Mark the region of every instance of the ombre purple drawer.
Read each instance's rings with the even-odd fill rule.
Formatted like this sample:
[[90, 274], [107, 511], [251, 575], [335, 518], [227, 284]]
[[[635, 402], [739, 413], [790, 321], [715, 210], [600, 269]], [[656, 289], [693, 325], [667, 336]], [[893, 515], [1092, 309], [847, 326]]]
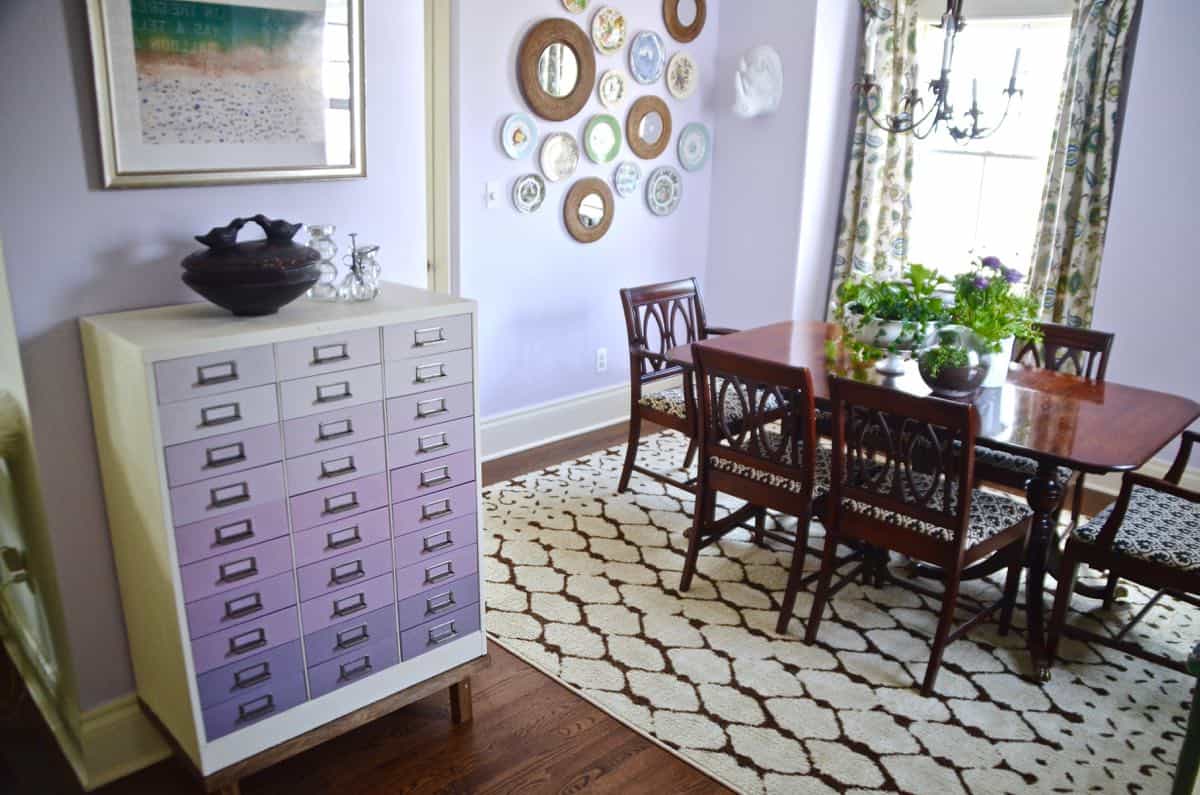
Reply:
[[170, 489], [170, 499], [175, 526], [185, 525], [212, 517], [225, 515], [240, 509], [281, 499], [285, 496], [282, 465], [277, 463], [247, 471], [218, 477]]
[[258, 387], [159, 406], [159, 421], [162, 443], [164, 447], [277, 423], [280, 417], [275, 384], [268, 384]]
[[376, 327], [363, 329], [302, 340], [276, 344], [275, 353], [280, 381], [350, 369], [380, 363], [380, 330]]
[[253, 692], [238, 696], [203, 711], [207, 741], [212, 741], [263, 720], [280, 714], [306, 701], [305, 678], [301, 675], [265, 684]]
[[256, 618], [296, 605], [297, 599], [294, 575], [290, 570], [252, 584], [189, 603], [186, 607], [190, 637], [194, 639], [247, 622]]
[[468, 515], [438, 525], [397, 536], [393, 541], [397, 568], [402, 568], [465, 546], [477, 544], [476, 515]]
[[270, 345], [205, 354], [186, 358], [157, 362], [154, 366], [158, 403], [163, 404], [226, 393], [275, 382], [276, 376], [274, 355]]
[[288, 420], [304, 416], [327, 412], [332, 410], [383, 401], [383, 378], [380, 365], [366, 367], [283, 382], [280, 386], [280, 403], [282, 418]]
[[381, 437], [385, 433], [382, 401], [341, 409], [289, 420], [284, 425], [284, 442], [287, 455], [293, 458], [326, 449], [373, 438]]
[[475, 573], [478, 569], [478, 547], [473, 545], [459, 549], [447, 554], [428, 559], [417, 564], [398, 569], [396, 573], [396, 600], [402, 601], [427, 589], [434, 588]]
[[387, 421], [389, 431], [393, 433], [401, 432], [471, 416], [474, 412], [473, 384], [469, 383], [390, 399], [387, 402]]
[[290, 498], [293, 531], [297, 532], [379, 508], [387, 505], [387, 478], [385, 474], [379, 474], [336, 485]]
[[393, 504], [393, 524], [397, 536], [446, 522], [453, 518], [469, 514], [475, 514], [478, 509], [478, 493], [474, 483], [469, 483], [421, 498]]
[[477, 603], [448, 614], [444, 615], [401, 633], [402, 656], [405, 661], [410, 660], [424, 653], [441, 647], [477, 632], [480, 628], [480, 609]]
[[431, 460], [474, 449], [475, 435], [473, 417], [467, 417], [462, 419], [388, 436], [387, 441], [388, 462], [390, 467], [399, 467]]
[[332, 625], [378, 610], [395, 602], [394, 582], [391, 573], [303, 602], [300, 607], [304, 634], [310, 634]]
[[388, 361], [427, 355], [438, 352], [469, 348], [472, 341], [472, 321], [470, 315], [457, 315], [388, 326], [383, 329], [385, 355]]
[[289, 529], [286, 502], [281, 499], [269, 503], [244, 509], [206, 520], [176, 528], [175, 533], [180, 565], [182, 566], [220, 554], [246, 548], [287, 534]]
[[168, 485], [173, 486], [190, 483], [215, 476], [239, 472], [277, 462], [282, 459], [282, 447], [278, 424], [271, 424], [235, 433], [203, 439], [166, 448], [165, 457]]
[[399, 501], [417, 498], [440, 491], [475, 480], [476, 469], [473, 450], [470, 450], [435, 460], [414, 464], [391, 471], [392, 498]]
[[479, 584], [477, 573], [438, 588], [434, 588], [406, 599], [398, 603], [398, 615], [399, 629], [403, 631], [425, 623], [469, 605], [479, 603]]
[[325, 593], [348, 587], [357, 582], [372, 579], [393, 570], [391, 545], [385, 542], [363, 548], [297, 569], [300, 600], [304, 601], [320, 596]]
[[368, 646], [382, 638], [390, 638], [395, 641], [397, 634], [395, 606], [390, 605], [350, 621], [341, 622], [315, 633], [305, 635], [304, 642], [306, 659], [309, 667]]
[[473, 353], [470, 349], [446, 352], [438, 355], [400, 361], [387, 361], [384, 367], [385, 389], [387, 398], [401, 397], [421, 392], [473, 382]]
[[381, 638], [366, 646], [347, 654], [309, 668], [308, 675], [312, 698], [316, 699], [337, 689], [361, 680], [399, 663], [400, 659], [396, 637], [393, 633], [390, 637]]
[[180, 571], [185, 602], [192, 602], [220, 593], [259, 582], [293, 569], [290, 537], [284, 536], [248, 548], [237, 550], [181, 567]]
[[192, 642], [194, 664], [197, 673], [203, 673], [246, 658], [266, 650], [297, 639], [300, 635], [295, 607], [285, 609], [248, 623], [201, 638]]
[[386, 471], [385, 442], [383, 437], [322, 451], [298, 458], [287, 460], [286, 465], [289, 494], [294, 495]]
[[249, 698], [269, 687], [284, 685], [298, 678], [303, 684], [304, 664], [300, 650], [300, 641], [296, 640], [201, 675], [196, 679], [202, 708], [206, 709], [237, 697]]
[[390, 529], [387, 509], [378, 510], [300, 532], [294, 536], [294, 549], [296, 566], [301, 567], [330, 557], [390, 539]]

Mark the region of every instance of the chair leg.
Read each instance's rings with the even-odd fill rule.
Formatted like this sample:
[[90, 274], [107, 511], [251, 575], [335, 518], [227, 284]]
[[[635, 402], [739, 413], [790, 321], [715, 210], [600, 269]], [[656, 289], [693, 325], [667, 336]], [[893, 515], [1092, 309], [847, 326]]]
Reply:
[[1116, 598], [1116, 592], [1120, 582], [1120, 577], [1116, 574], [1110, 572], [1103, 592], [1103, 609], [1110, 612], [1114, 606]]
[[1053, 666], [1057, 653], [1057, 648], [1078, 575], [1079, 565], [1069, 542], [1068, 546], [1057, 573], [1058, 579], [1055, 599], [1047, 633], [1046, 650], [1046, 666]]
[[690, 469], [697, 453], [697, 443], [695, 437], [689, 440], [689, 444], [682, 467], [684, 469]]
[[1014, 557], [1009, 565], [1006, 577], [1003, 594], [1004, 603], [1001, 609], [999, 620], [999, 635], [1007, 636], [1011, 628], [1012, 619], [1019, 593], [1020, 575], [1023, 568], [1024, 554], [1016, 554], [1016, 547], [1014, 547]]
[[696, 570], [704, 526], [711, 521], [711, 515], [715, 508], [715, 500], [706, 478], [702, 475], [697, 484], [697, 497], [693, 512], [693, 524], [691, 532], [688, 537], [688, 547], [681, 576], [679, 590], [683, 592], [689, 590]]
[[760, 546], [765, 546], [766, 542], [765, 534], [766, 508], [760, 510], [756, 513], [755, 520], [755, 528], [753, 532], [753, 540], [756, 545]]
[[956, 568], [947, 572], [942, 608], [934, 640], [921, 691], [923, 696], [928, 696], [932, 693], [953, 624], [961, 578], [961, 570]]
[[816, 591], [814, 595], [812, 608], [806, 629], [805, 642], [811, 644], [815, 642], [830, 588], [836, 562], [836, 550], [838, 543], [836, 535], [832, 529], [827, 529], [827, 533]]
[[641, 415], [635, 411], [631, 414], [629, 426], [629, 435], [624, 463], [618, 487], [618, 494], [627, 491], [637, 453], [640, 440], [641, 422]]
[[803, 568], [806, 557], [809, 531], [809, 516], [798, 516], [788, 580], [776, 628], [777, 634], [785, 634], [793, 614], [800, 583], [804, 575]]
[[1072, 528], [1077, 527], [1082, 513], [1083, 504], [1083, 500], [1085, 492], [1084, 474], [1082, 472], [1076, 476], [1074, 483], [1074, 490], [1072, 502], [1071, 521]]

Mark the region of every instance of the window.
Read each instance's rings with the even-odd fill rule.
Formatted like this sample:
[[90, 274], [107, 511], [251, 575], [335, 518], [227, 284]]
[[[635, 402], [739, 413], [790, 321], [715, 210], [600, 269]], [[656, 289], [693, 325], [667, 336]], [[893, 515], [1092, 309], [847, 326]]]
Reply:
[[[1024, 273], [1029, 272], [1051, 141], [1056, 121], [1070, 28], [1070, 17], [972, 20], [968, 17], [966, 28], [958, 35], [951, 79], [950, 99], [955, 111], [955, 125], [966, 127], [970, 121], [962, 115], [971, 105], [972, 80], [976, 78], [982, 128], [996, 124], [1003, 112], [1007, 85], [1017, 47], [1022, 50], [1017, 87], [1025, 91], [1023, 98], [1015, 98], [1008, 119], [994, 136], [964, 144], [955, 142], [944, 129], [916, 144], [912, 194], [913, 209], [909, 259], [951, 275], [967, 270], [974, 256], [995, 255]], [[939, 73], [943, 34], [932, 19], [920, 25], [918, 55], [923, 85]]]
[[351, 137], [352, 131], [350, 102], [352, 89], [351, 78], [349, 18], [349, 9], [347, 0], [337, 0], [326, 3], [326, 16], [324, 42], [324, 88], [328, 103], [326, 111], [326, 161], [331, 164], [345, 164], [351, 161]]

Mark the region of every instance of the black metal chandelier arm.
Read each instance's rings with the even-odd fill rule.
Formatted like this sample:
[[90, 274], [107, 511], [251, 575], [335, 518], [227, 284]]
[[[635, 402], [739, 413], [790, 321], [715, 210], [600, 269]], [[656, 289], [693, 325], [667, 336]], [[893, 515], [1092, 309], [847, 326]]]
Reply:
[[858, 90], [865, 103], [865, 109], [869, 118], [878, 128], [893, 134], [902, 134], [911, 133], [920, 139], [927, 137], [937, 126], [936, 119], [930, 130], [922, 135], [917, 129], [939, 111], [939, 104], [935, 103], [923, 116], [906, 124], [895, 124], [896, 116], [890, 116], [886, 119], [886, 123], [881, 121], [872, 109], [869, 100], [871, 95], [869, 90], [865, 92]]

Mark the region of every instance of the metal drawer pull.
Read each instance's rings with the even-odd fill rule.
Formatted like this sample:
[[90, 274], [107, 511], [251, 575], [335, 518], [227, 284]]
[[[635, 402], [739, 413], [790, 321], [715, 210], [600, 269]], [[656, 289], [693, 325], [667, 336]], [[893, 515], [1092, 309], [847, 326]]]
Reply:
[[359, 525], [338, 530], [327, 532], [327, 549], [336, 550], [354, 545], [362, 541]]
[[455, 625], [455, 621], [452, 620], [444, 624], [431, 628], [428, 632], [428, 641], [429, 645], [436, 645], [447, 641], [457, 636], [458, 632]]
[[[416, 419], [423, 419], [441, 414], [448, 413], [447, 400], [444, 396], [420, 401], [416, 404]], [[435, 408], [427, 408], [427, 407], [435, 406]]]
[[414, 347], [425, 347], [440, 344], [447, 341], [444, 327], [440, 326], [414, 330]]
[[259, 573], [255, 556], [219, 565], [219, 583], [231, 583], [255, 576]]
[[455, 594], [451, 591], [442, 594], [427, 598], [427, 608], [426, 615], [432, 615], [453, 607], [457, 605]]
[[219, 468], [243, 462], [247, 460], [244, 443], [239, 442], [231, 444], [206, 449], [206, 463], [205, 468]]
[[454, 513], [451, 503], [449, 499], [442, 499], [437, 501], [424, 504], [421, 508], [421, 517], [422, 521], [427, 521], [436, 519]]
[[318, 441], [327, 441], [348, 436], [354, 433], [353, 425], [351, 419], [345, 419], [320, 424], [318, 428]]
[[[433, 534], [424, 538], [422, 545], [422, 551], [426, 553], [436, 551], [453, 545], [454, 541], [452, 535], [452, 531], [448, 530]], [[442, 535], [442, 540], [435, 543], [430, 542], [437, 537]]]
[[242, 416], [239, 402], [234, 402], [207, 407], [201, 409], [201, 421], [200, 426], [206, 428], [216, 427], [242, 421]]
[[359, 592], [352, 596], [333, 601], [333, 615], [336, 617], [344, 617], [360, 611], [367, 607], [367, 603], [365, 597], [365, 593]]
[[323, 514], [336, 514], [341, 513], [358, 508], [359, 504], [356, 491], [352, 491], [347, 493], [325, 498], [324, 503], [325, 505]]
[[346, 663], [339, 666], [339, 681], [347, 681], [364, 675], [370, 672], [373, 667], [368, 655], [350, 663]]
[[447, 448], [451, 446], [444, 431], [439, 433], [418, 437], [418, 454], [424, 454], [440, 450]]
[[249, 501], [251, 498], [247, 482], [243, 481], [237, 484], [210, 489], [210, 509], [217, 508], [223, 508]]
[[261, 594], [257, 592], [249, 595], [225, 601], [225, 618], [231, 620], [240, 619], [258, 612], [263, 609]]
[[274, 699], [272, 694], [268, 694], [257, 699], [239, 705], [237, 722], [241, 723], [256, 719], [271, 713], [275, 708]]
[[349, 381], [344, 381], [333, 384], [327, 385], [318, 385], [316, 389], [316, 403], [323, 404], [335, 402], [347, 399], [353, 397]]
[[[448, 466], [444, 465], [420, 472], [420, 487], [424, 488], [452, 481], [453, 477], [450, 475]], [[436, 476], [430, 477], [431, 473], [437, 473]]]
[[343, 476], [357, 471], [354, 457], [353, 455], [321, 462], [321, 478], [331, 478]]
[[349, 360], [350, 356], [348, 352], [348, 347], [346, 343], [339, 343], [322, 346], [314, 346], [312, 364], [319, 365], [335, 362]]
[[234, 677], [234, 689], [244, 689], [255, 686], [271, 679], [270, 663], [265, 661], [235, 672]]
[[[444, 580], [454, 575], [453, 561], [448, 561], [426, 569], [425, 583], [432, 584]], [[432, 573], [439, 569], [445, 569], [437, 574]]]
[[367, 624], [362, 624], [352, 629], [341, 631], [336, 634], [336, 648], [345, 650], [361, 644], [369, 640], [370, 636]]
[[200, 387], [216, 385], [238, 380], [237, 364], [234, 360], [197, 367], [197, 381], [195, 385]]
[[447, 377], [446, 366], [444, 362], [423, 365], [418, 365], [415, 369], [415, 381], [418, 383], [427, 383]]
[[229, 641], [229, 650], [230, 654], [243, 654], [262, 647], [267, 644], [266, 634], [264, 628], [258, 628], [254, 630], [232, 638]]
[[365, 576], [365, 572], [362, 560], [357, 560], [350, 563], [335, 566], [330, 569], [330, 580], [332, 584], [339, 585], [358, 579]]
[[216, 546], [225, 546], [234, 544], [254, 538], [253, 522], [250, 518], [236, 523], [217, 527], [214, 531]]

